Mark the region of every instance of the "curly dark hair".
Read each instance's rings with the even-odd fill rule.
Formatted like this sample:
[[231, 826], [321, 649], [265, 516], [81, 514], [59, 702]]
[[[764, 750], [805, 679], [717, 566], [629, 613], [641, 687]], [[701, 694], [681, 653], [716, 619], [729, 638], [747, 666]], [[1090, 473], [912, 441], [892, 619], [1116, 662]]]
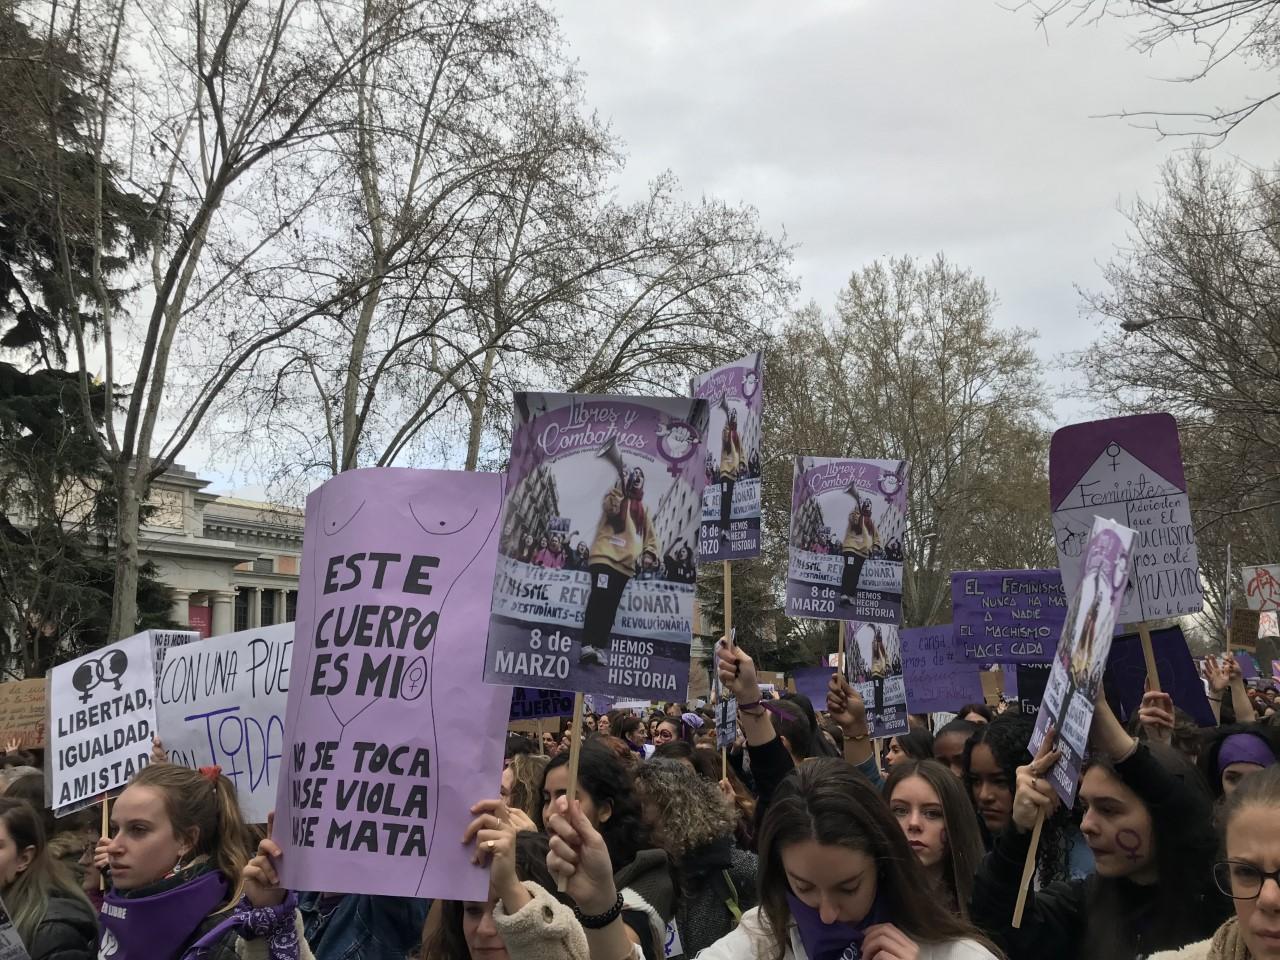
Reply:
[[[1031, 715], [1005, 713], [998, 716], [990, 723], [977, 725], [975, 732], [966, 745], [964, 757], [965, 783], [976, 811], [970, 774], [972, 752], [977, 745], [985, 745], [990, 749], [996, 763], [1004, 773], [1012, 793], [1016, 781], [1016, 768], [1030, 762], [1032, 758], [1028, 746], [1036, 723]], [[1069, 834], [1078, 830], [1082, 814], [1078, 804], [1069, 808], [1062, 806], [1044, 823], [1037, 855], [1037, 874], [1042, 886], [1054, 881], [1071, 879], [1069, 864]], [[985, 823], [979, 816], [985, 846], [990, 850], [993, 839]]]
[[[596, 741], [587, 741], [580, 749], [577, 787], [589, 795], [597, 809], [609, 805], [611, 814], [598, 827], [605, 842], [615, 872], [630, 863], [640, 851], [653, 847], [650, 832], [645, 823], [630, 771], [612, 750]], [[568, 754], [563, 751], [547, 763], [539, 788], [545, 806], [546, 800], [545, 780], [551, 771], [568, 764]], [[545, 832], [542, 805], [535, 820], [539, 830]]]

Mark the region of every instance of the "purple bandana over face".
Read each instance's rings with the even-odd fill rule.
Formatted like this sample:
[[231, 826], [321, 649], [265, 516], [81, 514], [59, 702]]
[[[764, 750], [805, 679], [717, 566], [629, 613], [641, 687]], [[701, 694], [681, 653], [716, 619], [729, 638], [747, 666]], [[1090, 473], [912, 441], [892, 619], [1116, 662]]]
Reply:
[[862, 953], [861, 947], [867, 928], [883, 921], [878, 894], [867, 915], [857, 924], [836, 923], [828, 924], [823, 922], [817, 910], [808, 906], [789, 892], [787, 898], [792, 918], [796, 922], [799, 934], [809, 960], [860, 960]]
[[101, 927], [99, 960], [177, 960], [179, 952], [192, 937], [198, 925], [228, 897], [227, 883], [219, 872], [211, 870], [190, 881], [148, 897], [126, 898], [114, 890], [106, 894], [99, 917]]

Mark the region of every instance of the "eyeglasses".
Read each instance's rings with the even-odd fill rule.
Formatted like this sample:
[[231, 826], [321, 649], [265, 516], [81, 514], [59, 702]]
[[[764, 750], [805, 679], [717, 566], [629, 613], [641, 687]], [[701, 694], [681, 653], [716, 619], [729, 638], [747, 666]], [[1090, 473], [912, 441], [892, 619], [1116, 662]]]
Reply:
[[1215, 863], [1213, 870], [1216, 885], [1223, 894], [1234, 899], [1243, 900], [1251, 900], [1259, 897], [1265, 881], [1269, 879], [1280, 885], [1280, 870], [1266, 872], [1247, 862], [1236, 860], [1228, 860]]

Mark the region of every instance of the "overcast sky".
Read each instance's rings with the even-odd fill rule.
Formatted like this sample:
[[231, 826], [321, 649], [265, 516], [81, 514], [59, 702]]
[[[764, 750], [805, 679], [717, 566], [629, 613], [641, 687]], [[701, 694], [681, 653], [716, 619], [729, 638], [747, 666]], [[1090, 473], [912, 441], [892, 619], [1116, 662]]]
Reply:
[[[1280, 79], [1231, 64], [1192, 86], [1172, 81], [1196, 72], [1202, 58], [1193, 48], [1168, 45], [1149, 58], [1130, 47], [1134, 20], [1071, 26], [1063, 18], [1042, 32], [1029, 11], [1011, 12], [993, 0], [554, 0], [568, 45], [586, 76], [586, 98], [626, 143], [630, 159], [619, 187], [622, 199], [636, 197], [657, 172], [673, 169], [691, 200], [705, 194], [756, 206], [767, 229], [785, 232], [798, 245], [799, 303], [812, 299], [829, 308], [850, 272], [876, 258], [904, 254], [928, 258], [938, 251], [987, 279], [1000, 296], [999, 322], [1038, 330], [1040, 354], [1048, 361], [1093, 339], [1097, 321], [1081, 314], [1076, 286], [1098, 288], [1099, 266], [1125, 238], [1124, 208], [1138, 195], [1154, 196], [1161, 162], [1190, 145], [1106, 116], [1127, 109], [1181, 110], [1238, 104], [1247, 94], [1271, 92]], [[1254, 165], [1273, 166], [1280, 158], [1280, 122], [1275, 109], [1237, 130], [1217, 152]], [[1093, 411], [1077, 400], [1057, 403], [1059, 422], [1078, 420]], [[222, 490], [256, 478], [230, 478], [210, 462], [208, 472]]]
[[[1247, 93], [1270, 92], [1280, 77], [1226, 68], [1194, 86], [1169, 81], [1196, 71], [1201, 59], [1191, 47], [1163, 49], [1152, 59], [1129, 45], [1136, 21], [1072, 27], [1063, 19], [1042, 32], [1029, 11], [1011, 12], [993, 0], [647, 0], [554, 0], [571, 50], [585, 73], [588, 100], [628, 144], [630, 159], [623, 186], [629, 196], [662, 168], [675, 170], [691, 198], [706, 194], [755, 205], [767, 227], [784, 230], [799, 247], [796, 264], [802, 283], [801, 303], [812, 298], [828, 309], [850, 272], [876, 258], [904, 254], [928, 257], [939, 251], [987, 279], [1001, 297], [1000, 322], [1037, 329], [1044, 358], [1082, 345], [1094, 336], [1096, 320], [1081, 316], [1075, 285], [1097, 288], [1100, 264], [1125, 237], [1122, 209], [1139, 193], [1153, 197], [1160, 165], [1189, 141], [1165, 140], [1124, 120], [1101, 118], [1122, 110], [1234, 104]], [[1280, 124], [1275, 110], [1235, 132], [1218, 151], [1266, 167], [1280, 160]], [[1080, 409], [1072, 402], [1058, 407], [1065, 418]]]

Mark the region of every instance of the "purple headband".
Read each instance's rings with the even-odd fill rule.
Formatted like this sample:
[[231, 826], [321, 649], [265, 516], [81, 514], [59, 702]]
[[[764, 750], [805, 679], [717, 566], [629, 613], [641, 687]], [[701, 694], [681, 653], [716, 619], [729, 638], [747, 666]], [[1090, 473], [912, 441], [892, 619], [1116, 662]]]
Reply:
[[1264, 739], [1252, 733], [1240, 733], [1231, 735], [1224, 739], [1219, 749], [1217, 760], [1217, 769], [1220, 777], [1227, 766], [1236, 763], [1247, 763], [1266, 768], [1276, 763], [1276, 757]]

